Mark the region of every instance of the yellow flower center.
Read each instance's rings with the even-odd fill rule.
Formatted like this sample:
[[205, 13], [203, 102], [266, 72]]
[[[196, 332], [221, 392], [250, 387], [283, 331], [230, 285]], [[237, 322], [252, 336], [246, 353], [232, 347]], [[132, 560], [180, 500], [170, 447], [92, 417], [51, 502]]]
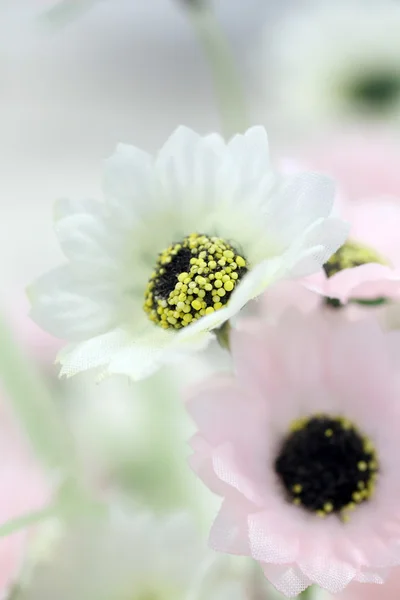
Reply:
[[192, 233], [180, 242], [173, 244], [159, 254], [155, 269], [146, 287], [144, 309], [151, 321], [166, 329], [170, 328], [179, 329], [194, 322], [203, 316], [213, 313], [227, 304], [232, 293], [239, 282], [248, 270], [246, 261], [229, 242], [217, 237], [210, 237], [204, 234]]
[[354, 241], [348, 240], [344, 245], [340, 247], [338, 251], [332, 255], [330, 259], [324, 265], [324, 269], [327, 276], [330, 277], [345, 269], [352, 268], [370, 263], [376, 263], [384, 265], [389, 265], [388, 261], [372, 248]]

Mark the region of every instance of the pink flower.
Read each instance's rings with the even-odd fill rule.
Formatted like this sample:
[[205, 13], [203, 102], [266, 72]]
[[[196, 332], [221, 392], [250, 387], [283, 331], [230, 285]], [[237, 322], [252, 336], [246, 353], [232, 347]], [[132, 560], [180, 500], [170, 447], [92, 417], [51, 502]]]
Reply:
[[307, 168], [323, 172], [334, 178], [343, 194], [352, 199], [353, 201], [375, 196], [390, 195], [400, 197], [400, 142], [389, 130], [369, 128], [365, 130], [360, 129], [351, 131], [340, 132], [313, 140], [311, 144], [305, 146], [292, 148], [289, 151], [295, 160], [300, 162]]
[[[0, 526], [8, 521], [43, 508], [50, 498], [50, 487], [40, 467], [34, 459], [27, 444], [4, 404], [0, 404], [0, 484], [2, 492], [0, 502]], [[0, 538], [0, 600], [7, 598], [11, 587], [17, 579], [26, 554], [27, 549], [35, 530], [31, 528]]]
[[390, 342], [396, 334], [383, 334], [377, 322], [368, 320], [349, 322], [337, 314], [304, 316], [294, 311], [285, 314], [277, 327], [260, 322], [250, 331], [232, 331], [231, 345], [235, 374], [213, 377], [193, 390], [187, 406], [199, 429], [192, 441], [191, 466], [211, 490], [223, 497], [222, 507], [210, 533], [210, 545], [218, 551], [250, 556], [260, 562], [265, 574], [278, 590], [292, 597], [314, 583], [333, 593], [341, 592], [352, 581], [377, 583], [383, 581], [389, 568], [400, 563], [400, 467], [399, 444], [400, 418], [400, 382], [397, 377]]
[[41, 329], [31, 320], [28, 314], [30, 309], [28, 301], [24, 294], [19, 293], [15, 293], [10, 297], [2, 299], [2, 309], [8, 318], [10, 326], [17, 341], [23, 347], [27, 354], [39, 364], [45, 367], [53, 365], [56, 355], [62, 344], [61, 341], [55, 338]]
[[[309, 314], [315, 311], [319, 311], [331, 314], [331, 307], [321, 298], [321, 294], [311, 290], [301, 281], [286, 281], [277, 283], [271, 286], [260, 298], [258, 302], [254, 304], [256, 315], [269, 323], [274, 323], [290, 308], [296, 308], [305, 314]], [[362, 318], [371, 317], [372, 307], [368, 306], [367, 307], [356, 304], [349, 304], [345, 309], [346, 318], [350, 320], [356, 320]], [[241, 318], [238, 322], [237, 326], [241, 329], [254, 325], [254, 319], [247, 322], [247, 319]], [[374, 307], [374, 317], [380, 317], [384, 310], [386, 315], [387, 307]], [[255, 327], [259, 326], [256, 322]]]
[[356, 203], [342, 202], [341, 211], [343, 217], [349, 221], [351, 227], [349, 239], [329, 260], [321, 271], [305, 280], [307, 287], [326, 297], [337, 300], [344, 305], [350, 300], [364, 300], [373, 301], [390, 298], [399, 300], [400, 294], [400, 237], [399, 233], [400, 213], [400, 199], [394, 198], [379, 198], [381, 199], [360, 201]]
[[351, 584], [340, 596], [336, 597], [339, 600], [399, 600], [400, 594], [400, 568], [395, 568], [390, 574], [387, 581], [382, 585], [376, 586], [372, 585], [368, 586], [356, 583]]

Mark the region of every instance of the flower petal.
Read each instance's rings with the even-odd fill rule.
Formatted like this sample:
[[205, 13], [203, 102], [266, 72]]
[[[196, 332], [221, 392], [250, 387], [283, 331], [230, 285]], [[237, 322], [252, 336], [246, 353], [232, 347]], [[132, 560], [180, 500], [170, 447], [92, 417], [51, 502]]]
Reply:
[[308, 173], [301, 173], [285, 177], [275, 189], [265, 207], [270, 229], [270, 235], [284, 235], [283, 243], [286, 247], [306, 229], [318, 219], [328, 217], [332, 211], [334, 196], [334, 184], [331, 179], [320, 174], [312, 172]]
[[264, 573], [270, 582], [275, 586], [277, 590], [289, 597], [296, 597], [313, 583], [295, 564], [287, 565], [278, 565], [263, 563], [262, 566]]
[[123, 260], [124, 238], [121, 234], [104, 215], [99, 215], [79, 212], [57, 220], [55, 230], [65, 256], [72, 261], [76, 261], [80, 268], [83, 264], [90, 275], [91, 269], [96, 269], [96, 280], [102, 272], [112, 274], [117, 272]]
[[66, 346], [58, 355], [57, 360], [62, 366], [60, 376], [64, 375], [70, 377], [83, 371], [98, 367], [107, 365], [110, 356], [118, 352], [129, 345], [131, 338], [128, 332], [120, 329], [115, 329], [102, 335], [96, 336], [78, 344]]
[[175, 206], [178, 211], [186, 212], [190, 203], [190, 209], [196, 212], [197, 207], [202, 215], [218, 201], [217, 175], [220, 163], [220, 157], [226, 147], [221, 136], [214, 134], [202, 137], [188, 128], [180, 126], [169, 138], [160, 151], [156, 159], [156, 171], [163, 189], [164, 202], [171, 206]]
[[159, 201], [154, 173], [154, 160], [149, 154], [131, 145], [119, 144], [114, 154], [105, 161], [105, 171], [103, 181], [103, 190], [108, 205], [118, 212], [119, 216], [131, 223], [156, 206]]
[[348, 236], [349, 226], [343, 220], [331, 217], [326, 219], [321, 219], [316, 222], [297, 240], [293, 244], [287, 253], [287, 257], [293, 266], [288, 271], [288, 277], [304, 277], [318, 271], [346, 240]]
[[212, 548], [220, 552], [226, 552], [237, 555], [247, 555], [249, 551], [247, 532], [247, 515], [249, 510], [253, 510], [253, 508], [247, 500], [241, 497], [236, 497], [234, 502], [224, 501], [210, 531], [209, 543]]
[[116, 320], [112, 294], [107, 289], [95, 291], [92, 286], [75, 278], [69, 267], [65, 265], [45, 274], [29, 287], [27, 291], [32, 304], [30, 315], [33, 320], [39, 325], [57, 337], [78, 341], [100, 334], [113, 327]]

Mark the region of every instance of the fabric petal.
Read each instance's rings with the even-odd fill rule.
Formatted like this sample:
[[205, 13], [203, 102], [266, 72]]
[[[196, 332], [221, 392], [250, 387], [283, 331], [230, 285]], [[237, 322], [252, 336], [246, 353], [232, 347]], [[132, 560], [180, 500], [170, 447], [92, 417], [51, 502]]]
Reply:
[[320, 219], [310, 226], [303, 236], [292, 245], [286, 255], [292, 263], [292, 267], [288, 271], [288, 278], [304, 277], [318, 271], [346, 240], [348, 236], [349, 226], [343, 221], [333, 217], [325, 219]]
[[271, 170], [269, 146], [268, 137], [265, 128], [261, 126], [253, 126], [247, 130], [244, 134], [237, 134], [231, 138], [227, 145], [227, 156], [232, 165], [236, 165], [238, 172], [237, 174], [244, 180], [254, 180], [262, 178], [267, 172]]
[[104, 332], [113, 327], [116, 321], [116, 317], [112, 295], [106, 290], [94, 290], [92, 286], [76, 279], [68, 266], [64, 265], [44, 275], [28, 288], [27, 292], [32, 304], [30, 315], [33, 320], [47, 331], [58, 337], [75, 341], [79, 341]]
[[274, 585], [277, 590], [289, 597], [295, 597], [299, 595], [313, 583], [295, 564], [289, 565], [276, 565], [263, 563], [262, 566], [264, 573], [269, 581]]
[[300, 544], [296, 532], [290, 532], [286, 523], [282, 522], [280, 527], [276, 521], [276, 517], [272, 511], [264, 511], [264, 512], [253, 514], [248, 517], [248, 531], [250, 552], [252, 557], [258, 561], [276, 564], [287, 564], [295, 561], [299, 552]]
[[202, 137], [188, 128], [181, 126], [172, 134], [160, 151], [156, 159], [156, 167], [157, 175], [162, 186], [163, 192], [167, 206], [173, 206], [176, 210], [186, 212], [190, 203], [190, 211], [200, 210], [199, 216], [207, 212], [218, 200], [217, 177], [220, 161], [220, 157], [224, 151], [225, 145], [221, 136], [214, 134]]
[[317, 220], [329, 216], [333, 207], [334, 193], [334, 182], [329, 178], [317, 173], [301, 173], [285, 177], [272, 193], [265, 209], [268, 219], [270, 235], [284, 236], [283, 244], [287, 247], [292, 241]]
[[133, 223], [139, 218], [153, 209], [157, 209], [160, 200], [157, 194], [156, 180], [154, 174], [154, 159], [148, 154], [133, 146], [119, 143], [114, 154], [105, 161], [105, 171], [103, 181], [103, 190], [107, 204], [115, 211], [122, 220], [126, 219], [129, 223]]
[[107, 365], [111, 356], [128, 346], [131, 341], [129, 333], [121, 329], [115, 329], [102, 335], [94, 337], [78, 344], [66, 346], [58, 355], [57, 360], [62, 366], [60, 376], [64, 375], [70, 377], [83, 371], [98, 367]]
[[247, 515], [249, 510], [253, 510], [253, 508], [244, 498], [236, 498], [234, 502], [226, 500], [223, 503], [210, 531], [209, 543], [212, 548], [220, 552], [225, 552], [237, 555], [245, 555], [249, 554], [249, 550], [247, 534]]
[[76, 261], [79, 268], [86, 266], [86, 271], [89, 276], [94, 268], [97, 281], [102, 274], [107, 275], [111, 272], [111, 276], [119, 271], [124, 260], [125, 237], [109, 220], [102, 216], [82, 212], [73, 214], [58, 220], [55, 225], [55, 231], [65, 256], [72, 261]]

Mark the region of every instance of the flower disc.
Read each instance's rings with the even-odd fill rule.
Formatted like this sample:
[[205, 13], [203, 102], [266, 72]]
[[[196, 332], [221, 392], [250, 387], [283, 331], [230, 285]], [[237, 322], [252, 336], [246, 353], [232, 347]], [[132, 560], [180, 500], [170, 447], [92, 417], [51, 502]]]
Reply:
[[343, 513], [368, 499], [373, 492], [378, 466], [374, 447], [369, 440], [358, 431], [346, 418], [319, 415], [294, 422], [290, 433], [283, 443], [275, 462], [275, 470], [281, 480], [290, 501], [321, 516], [331, 513]]
[[151, 320], [165, 329], [172, 328], [179, 329], [195, 321], [201, 317], [210, 314], [226, 305], [235, 287], [248, 270], [246, 260], [227, 242], [217, 237], [209, 237], [203, 234], [193, 233], [160, 253], [155, 270], [150, 279], [146, 289], [144, 309]]

